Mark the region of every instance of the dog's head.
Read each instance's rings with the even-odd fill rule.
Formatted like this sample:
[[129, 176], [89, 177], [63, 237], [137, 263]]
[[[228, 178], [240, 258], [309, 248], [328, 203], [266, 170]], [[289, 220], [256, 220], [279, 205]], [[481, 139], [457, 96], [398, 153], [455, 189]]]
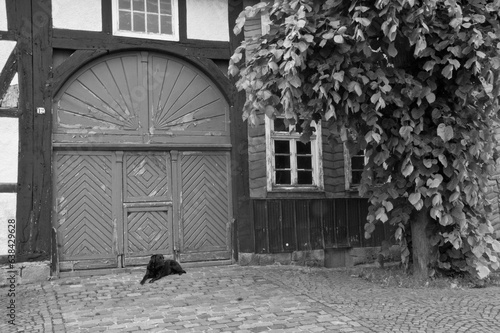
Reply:
[[155, 254], [151, 256], [148, 266], [148, 269], [153, 269], [153, 270], [163, 265], [164, 261], [164, 256], [161, 254]]

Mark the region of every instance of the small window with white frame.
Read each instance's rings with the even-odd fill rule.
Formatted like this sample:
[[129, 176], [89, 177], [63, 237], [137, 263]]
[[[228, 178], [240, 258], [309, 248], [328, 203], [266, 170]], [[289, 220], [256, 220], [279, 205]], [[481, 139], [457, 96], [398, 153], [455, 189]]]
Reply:
[[272, 119], [266, 118], [266, 137], [267, 175], [267, 185], [268, 191], [279, 190], [295, 190], [299, 189], [308, 190], [323, 190], [323, 184], [321, 154], [321, 128], [320, 124], [311, 124], [313, 132], [309, 142], [303, 143], [300, 139], [302, 131], [301, 125], [303, 121], [299, 121], [296, 125], [286, 126], [284, 118], [279, 117]]
[[361, 183], [362, 175], [365, 166], [367, 161], [366, 160], [365, 151], [363, 150], [358, 151], [356, 154], [350, 154], [347, 148], [344, 147], [345, 151], [344, 156], [345, 154], [345, 164], [346, 170], [345, 174], [346, 178], [346, 190], [354, 190], [358, 188]]
[[166, 40], [179, 41], [178, 12], [177, 0], [113, 0], [113, 35], [122, 36]]

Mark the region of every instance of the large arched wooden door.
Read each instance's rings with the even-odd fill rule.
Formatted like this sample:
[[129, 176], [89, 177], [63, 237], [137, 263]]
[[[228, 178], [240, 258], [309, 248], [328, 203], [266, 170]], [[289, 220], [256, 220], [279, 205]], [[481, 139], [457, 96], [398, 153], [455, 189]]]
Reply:
[[146, 263], [151, 254], [159, 253], [185, 261], [221, 260], [228, 262], [231, 258], [230, 230], [232, 217], [230, 159], [229, 106], [222, 94], [208, 77], [193, 65], [177, 58], [150, 52], [130, 52], [105, 57], [85, 66], [68, 80], [55, 97], [53, 138], [54, 152], [54, 186], [55, 190], [54, 217], [61, 270], [118, 267]]

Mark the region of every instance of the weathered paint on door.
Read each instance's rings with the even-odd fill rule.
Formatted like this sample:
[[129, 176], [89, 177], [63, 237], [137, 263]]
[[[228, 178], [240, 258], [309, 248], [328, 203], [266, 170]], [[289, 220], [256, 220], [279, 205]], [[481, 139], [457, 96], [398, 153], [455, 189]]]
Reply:
[[183, 261], [195, 261], [225, 259], [231, 259], [230, 237], [231, 221], [231, 196], [228, 190], [230, 177], [229, 171], [230, 167], [229, 153], [216, 153], [186, 152], [182, 154], [180, 170], [182, 212], [181, 221], [181, 257]]
[[64, 270], [129, 266], [146, 263], [152, 253], [159, 253], [185, 261], [223, 260], [231, 258], [231, 210], [229, 106], [218, 89], [203, 72], [183, 60], [151, 52], [129, 52], [108, 56], [86, 65], [71, 78], [56, 95], [54, 107], [54, 127], [55, 205], [54, 224], [58, 237], [60, 268]]
[[54, 160], [56, 185], [56, 226], [58, 239], [59, 261], [69, 263], [61, 267], [62, 270], [73, 268], [79, 269], [113, 267], [117, 267], [118, 263], [116, 247], [116, 222], [119, 218], [119, 213], [114, 204], [114, 200], [118, 194], [116, 187], [112, 185], [117, 181], [116, 176], [112, 171], [117, 167], [114, 153], [100, 152], [56, 152]]
[[165, 152], [148, 152], [125, 152], [123, 160], [123, 183], [124, 231], [124, 266], [146, 263], [152, 253], [161, 253], [167, 256], [173, 257], [173, 222], [172, 215], [171, 170], [170, 154]]

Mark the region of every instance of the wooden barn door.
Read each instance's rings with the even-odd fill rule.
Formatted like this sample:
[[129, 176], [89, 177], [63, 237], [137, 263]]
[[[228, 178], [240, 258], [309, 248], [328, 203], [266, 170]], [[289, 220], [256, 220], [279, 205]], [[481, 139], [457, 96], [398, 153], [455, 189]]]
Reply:
[[232, 217], [229, 151], [231, 147], [229, 104], [219, 89], [205, 73], [187, 61], [159, 53], [131, 51], [111, 54], [86, 64], [66, 81], [54, 98], [53, 115], [54, 179], [55, 199], [54, 224], [58, 239], [60, 269], [67, 270], [129, 266], [147, 263], [151, 254], [159, 253], [185, 261], [229, 260], [231, 256], [230, 230]]
[[67, 270], [118, 267], [116, 235], [121, 212], [116, 203], [116, 199], [119, 194], [120, 175], [113, 172], [116, 168], [116, 157], [112, 152], [56, 152], [54, 160], [55, 172], [56, 222], [58, 239], [60, 270]]
[[186, 152], [181, 155], [180, 166], [181, 195], [180, 248], [180, 255], [181, 261], [195, 261], [226, 260], [231, 258], [231, 218], [230, 167], [229, 153], [222, 152], [218, 153], [200, 152]]

